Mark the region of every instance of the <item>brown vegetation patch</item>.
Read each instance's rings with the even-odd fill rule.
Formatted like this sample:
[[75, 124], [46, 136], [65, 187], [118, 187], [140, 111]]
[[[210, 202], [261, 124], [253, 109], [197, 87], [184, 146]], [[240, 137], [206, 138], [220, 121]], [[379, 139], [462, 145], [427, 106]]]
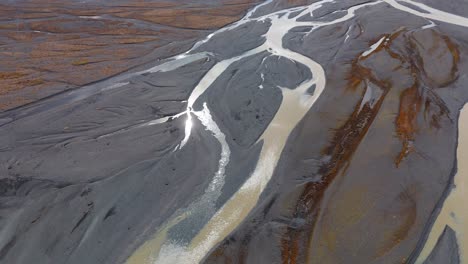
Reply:
[[[19, 99], [0, 98], [0, 111], [18, 106], [26, 102], [19, 97], [31, 98], [27, 101], [38, 99], [51, 93], [45, 92], [31, 93], [30, 87], [54, 87], [54, 91], [59, 91], [101, 80], [135, 67], [141, 64], [171, 56], [181, 52], [187, 48], [187, 44], [178, 44], [187, 41], [194, 41], [209, 33], [208, 29], [216, 29], [237, 20], [253, 5], [259, 0], [225, 0], [210, 2], [181, 0], [177, 1], [173, 0], [153, 2], [130, 0], [105, 1], [80, 3], [75, 1], [61, 0], [39, 0], [37, 1], [24, 1], [0, 4], [0, 42], [1, 46], [0, 53], [0, 94], [4, 95], [14, 93]], [[154, 50], [165, 50], [157, 54]], [[19, 73], [19, 69], [25, 70], [25, 73]]]

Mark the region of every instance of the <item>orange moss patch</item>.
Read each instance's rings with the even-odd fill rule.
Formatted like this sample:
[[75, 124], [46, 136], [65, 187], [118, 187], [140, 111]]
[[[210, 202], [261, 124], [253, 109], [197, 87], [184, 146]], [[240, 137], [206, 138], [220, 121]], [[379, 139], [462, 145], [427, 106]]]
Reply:
[[[182, 6], [176, 9], [168, 8], [148, 10], [140, 13], [140, 19], [169, 26], [188, 29], [212, 29], [219, 28], [238, 20], [243, 14], [246, 9], [251, 6], [253, 1], [245, 1], [241, 3], [230, 3], [232, 4], [217, 7], [207, 8], [202, 6], [198, 7], [189, 7], [185, 8]], [[123, 12], [114, 15], [121, 17], [128, 18], [136, 17], [134, 12]]]
[[130, 38], [120, 39], [119, 38], [118, 43], [123, 44], [129, 44], [142, 43], [152, 41], [158, 40], [156, 39], [158, 38], [141, 37], [139, 38]]
[[27, 74], [20, 72], [0, 72], [0, 79], [16, 79], [24, 76]]
[[84, 65], [90, 63], [88, 59], [84, 58], [82, 59], [80, 59], [72, 62], [72, 65], [77, 66]]

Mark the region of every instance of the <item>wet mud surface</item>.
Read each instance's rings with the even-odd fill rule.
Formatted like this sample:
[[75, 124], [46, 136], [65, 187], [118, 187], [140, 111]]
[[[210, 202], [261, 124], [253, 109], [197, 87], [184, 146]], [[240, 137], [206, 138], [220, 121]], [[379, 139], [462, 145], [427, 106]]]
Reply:
[[[87, 9], [69, 8], [77, 3], [54, 3], [46, 10], [29, 2], [22, 3], [12, 17], [0, 23], [3, 34], [15, 34], [9, 23], [20, 20], [31, 30], [57, 31], [55, 37], [69, 35], [67, 23], [83, 23], [81, 34], [96, 35], [90, 43], [107, 42], [100, 49], [118, 54], [116, 40], [122, 38], [140, 38], [139, 32], [160, 40], [125, 44], [129, 52], [147, 52], [152, 55], [134, 54], [131, 60], [113, 55], [91, 67], [103, 68], [107, 64], [116, 72], [91, 75], [97, 68], [67, 70], [60, 61], [54, 65], [61, 69], [47, 72], [74, 80], [73, 89], [0, 114], [0, 263], [9, 263], [351, 263], [466, 263], [468, 254], [464, 203], [468, 198], [465, 188], [466, 131], [466, 103], [468, 99], [468, 7], [464, 1], [450, 0], [443, 5], [435, 1], [386, 0], [382, 1], [298, 1], [272, 0], [268, 1], [199, 1], [135, 3], [100, 3], [99, 18]], [[29, 88], [8, 88], [1, 98], [30, 93]], [[52, 93], [69, 89], [44, 82], [42, 90]], [[11, 76], [30, 81], [33, 75], [8, 75], [2, 80], [16, 87]], [[108, 19], [104, 32], [93, 22]], [[48, 19], [47, 14], [58, 10], [61, 16]], [[120, 33], [119, 23], [133, 23]], [[24, 52], [25, 63], [34, 56]], [[8, 11], [13, 7], [6, 4], [1, 7]]]

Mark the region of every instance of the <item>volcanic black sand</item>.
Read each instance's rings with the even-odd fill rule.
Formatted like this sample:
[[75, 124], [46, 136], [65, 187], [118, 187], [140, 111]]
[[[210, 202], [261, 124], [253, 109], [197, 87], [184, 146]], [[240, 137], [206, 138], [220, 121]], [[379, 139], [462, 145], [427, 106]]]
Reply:
[[[134, 59], [120, 61], [124, 66], [113, 65], [113, 55], [98, 56], [99, 50], [93, 50], [85, 56], [114, 68], [112, 73], [92, 74], [97, 68], [69, 70], [49, 70], [45, 76], [60, 75], [70, 79], [83, 78], [72, 87], [60, 86], [58, 94], [0, 113], [0, 263], [290, 263], [432, 263], [468, 263], [466, 166], [468, 110], [460, 111], [468, 100], [468, 3], [462, 0], [438, 1], [387, 0], [307, 1], [271, 0], [259, 3], [254, 1], [154, 1], [150, 3], [119, 1], [112, 5], [94, 1], [103, 13], [87, 11], [86, 2], [80, 10], [76, 2], [51, 4], [33, 12], [29, 1], [21, 1], [26, 30], [67, 32], [83, 22], [81, 34], [112, 35], [100, 50], [112, 49], [118, 57], [115, 30], [130, 30], [131, 26], [111, 23], [103, 27], [113, 32], [107, 34], [86, 21], [106, 20], [131, 22], [133, 26], [158, 30], [170, 27], [172, 32], [162, 32], [164, 47], [175, 45], [174, 49], [162, 49], [142, 40], [151, 56], [134, 55]], [[14, 88], [0, 96], [16, 96], [14, 92], [28, 93], [28, 88], [15, 88], [14, 78], [33, 80], [32, 76], [9, 73], [5, 79]], [[61, 23], [56, 24], [41, 16], [59, 11]], [[50, 95], [57, 92], [52, 84], [41, 83]], [[138, 51], [140, 46], [124, 46], [131, 52]], [[46, 93], [29, 97], [35, 101]], [[92, 38], [87, 40], [93, 45], [100, 41]], [[17, 33], [4, 22], [6, 30]], [[32, 53], [24, 53], [25, 58], [33, 58]]]

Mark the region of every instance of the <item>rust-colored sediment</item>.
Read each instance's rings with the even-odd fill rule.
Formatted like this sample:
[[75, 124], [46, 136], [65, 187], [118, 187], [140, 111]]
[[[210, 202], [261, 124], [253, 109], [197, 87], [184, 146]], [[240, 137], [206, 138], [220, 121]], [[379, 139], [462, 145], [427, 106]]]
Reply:
[[[395, 159], [395, 164], [398, 168], [401, 162], [411, 153], [415, 151], [414, 144], [415, 137], [418, 131], [418, 116], [424, 108], [424, 120], [428, 121], [431, 127], [438, 129], [440, 128], [440, 118], [444, 116], [448, 117], [448, 112], [447, 108], [443, 102], [438, 96], [434, 94], [433, 89], [444, 87], [455, 81], [458, 75], [459, 52], [457, 47], [447, 36], [439, 35], [436, 31], [432, 31], [435, 40], [433, 45], [429, 50], [430, 55], [441, 56], [435, 53], [435, 49], [440, 49], [440, 42], [445, 43], [445, 47], [441, 50], [448, 52], [452, 55], [452, 65], [450, 71], [441, 82], [429, 81], [426, 85], [421, 85], [418, 76], [426, 75], [425, 65], [423, 60], [419, 54], [415, 52], [411, 53], [411, 58], [407, 59], [403, 58], [404, 61], [410, 63], [411, 75], [413, 79], [413, 85], [401, 93], [399, 111], [396, 120], [396, 132], [402, 143], [402, 149]], [[409, 38], [407, 43], [410, 50], [416, 50], [417, 41], [413, 38]], [[437, 60], [432, 60], [426, 63], [432, 63]]]
[[[322, 181], [307, 183], [296, 204], [293, 217], [306, 220], [306, 224], [300, 228], [288, 227], [283, 236], [281, 242], [282, 263], [288, 264], [301, 263], [306, 263], [310, 260], [308, 255], [314, 231], [314, 227], [319, 216], [322, 199], [327, 188], [337, 175], [341, 175], [345, 172], [353, 154], [361, 142], [375, 118], [386, 96], [391, 89], [396, 88], [391, 78], [380, 78], [374, 69], [363, 66], [363, 62], [380, 52], [385, 52], [393, 58], [399, 61], [399, 66], [391, 70], [397, 71], [406, 65], [410, 65], [405, 71], [408, 79], [412, 80], [411, 86], [401, 91], [399, 111], [395, 121], [396, 133], [402, 144], [402, 149], [395, 159], [395, 165], [398, 167], [404, 159], [414, 150], [413, 143], [417, 137], [419, 116], [423, 114], [426, 122], [432, 127], [438, 129], [440, 120], [442, 116], [448, 117], [448, 111], [440, 98], [432, 91], [432, 87], [420, 80], [421, 73], [425, 66], [420, 56], [411, 47], [410, 33], [401, 30], [393, 34], [385, 36], [388, 40], [369, 55], [364, 57], [360, 56], [354, 60], [348, 82], [348, 90], [355, 91], [370, 83], [379, 88], [383, 92], [372, 107], [367, 103], [361, 108], [364, 92], [360, 102], [356, 104], [353, 112], [345, 123], [335, 131], [335, 134], [329, 146], [323, 151], [323, 155], [328, 156], [331, 160], [320, 168], [319, 173], [322, 177]], [[377, 253], [383, 255], [400, 243], [407, 235], [416, 218], [414, 204], [401, 214], [407, 216], [406, 220], [398, 229], [389, 231], [391, 239], [386, 242]], [[399, 54], [391, 48], [392, 42], [404, 33], [407, 50], [407, 54]], [[458, 63], [459, 57], [456, 46], [447, 37], [439, 36], [446, 44], [447, 49], [453, 56], [453, 64]], [[456, 77], [458, 66], [454, 65], [448, 79], [451, 83]], [[409, 198], [403, 193], [400, 198], [404, 199]]]
[[447, 82], [442, 85], [445, 86], [453, 82], [457, 79], [458, 75], [458, 64], [460, 60], [460, 56], [458, 48], [458, 47], [453, 41], [452, 42], [448, 36], [443, 35], [442, 37], [447, 47], [451, 54], [453, 59], [453, 63], [451, 69], [451, 73]]
[[[399, 204], [405, 205], [397, 211], [397, 215], [401, 220], [401, 224], [395, 227], [394, 229], [386, 230], [383, 232], [387, 232], [386, 237], [387, 239], [381, 244], [376, 253], [375, 258], [383, 257], [404, 240], [409, 234], [411, 229], [415, 223], [417, 218], [417, 206], [416, 202], [413, 197], [413, 193], [417, 192], [413, 185], [405, 188], [399, 194], [397, 198]], [[402, 263], [406, 263], [406, 257], [400, 262]]]
[[416, 82], [413, 86], [402, 92], [400, 99], [400, 104], [399, 111], [398, 115], [396, 119], [396, 128], [397, 134], [400, 139], [402, 143], [402, 148], [400, 152], [395, 159], [395, 165], [398, 167], [404, 158], [414, 151], [413, 143], [417, 132], [417, 116], [421, 109], [422, 105], [423, 98], [418, 90], [419, 88]]
[[[306, 220], [306, 224], [303, 229], [296, 229], [289, 227], [286, 232], [281, 241], [282, 259], [282, 263], [288, 264], [301, 263], [307, 263], [307, 255], [303, 252], [307, 252], [310, 244], [311, 234], [320, 209], [319, 204], [327, 187], [340, 172], [344, 172], [351, 157], [363, 138], [377, 114], [386, 95], [390, 88], [390, 83], [377, 79], [372, 72], [372, 70], [361, 65], [360, 62], [368, 57], [362, 58], [358, 57], [353, 63], [348, 84], [348, 88], [356, 90], [358, 86], [366, 85], [366, 82], [371, 82], [381, 89], [383, 93], [372, 108], [366, 103], [361, 109], [361, 103], [364, 98], [364, 92], [362, 95], [361, 101], [355, 105], [354, 111], [345, 123], [339, 128], [336, 131], [330, 146], [323, 150], [323, 155], [330, 157], [330, 161], [319, 169], [319, 174], [323, 176], [321, 182], [315, 182], [307, 183], [296, 205], [294, 216], [296, 218], [302, 218]], [[377, 49], [373, 52], [379, 52], [386, 47], [382, 46]]]

